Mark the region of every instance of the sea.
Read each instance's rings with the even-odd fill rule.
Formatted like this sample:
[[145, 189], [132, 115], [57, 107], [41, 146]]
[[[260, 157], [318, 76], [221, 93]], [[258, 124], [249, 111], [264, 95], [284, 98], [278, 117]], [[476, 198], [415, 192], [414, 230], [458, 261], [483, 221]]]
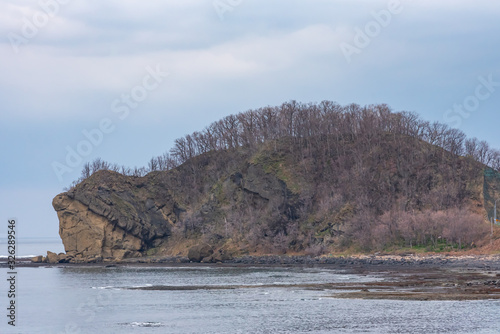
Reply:
[[[58, 237], [52, 237], [38, 238], [32, 237], [34, 238], [23, 238], [16, 240], [15, 247], [16, 256], [19, 257], [30, 258], [39, 255], [47, 256], [47, 251], [58, 253], [64, 252], [64, 247], [60, 238]], [[8, 239], [4, 237], [0, 237], [0, 260], [7, 258], [8, 252]]]
[[[337, 292], [310, 287], [298, 288], [296, 284], [347, 283], [386, 280], [386, 276], [380, 273], [360, 275], [329, 267], [297, 267], [200, 265], [190, 264], [155, 266], [129, 264], [113, 266], [66, 266], [15, 267], [15, 326], [9, 325], [8, 308], [12, 299], [8, 297], [10, 269], [1, 266], [0, 291], [0, 333], [53, 334], [74, 333], [264, 333], [495, 333], [500, 333], [500, 300], [465, 301], [411, 301], [346, 299], [334, 298]], [[39, 255], [38, 249], [49, 246], [51, 242], [46, 241], [20, 247], [28, 255]], [[152, 287], [169, 287], [161, 290], [146, 290]], [[51, 247], [60, 243], [53, 239]]]

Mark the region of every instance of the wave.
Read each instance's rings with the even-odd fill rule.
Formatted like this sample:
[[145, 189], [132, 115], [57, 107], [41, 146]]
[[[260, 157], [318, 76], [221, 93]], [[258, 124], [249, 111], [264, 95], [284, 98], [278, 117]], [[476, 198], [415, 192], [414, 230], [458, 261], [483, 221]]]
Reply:
[[92, 286], [91, 288], [93, 289], [102, 290], [120, 290], [124, 289], [123, 287], [107, 286], [102, 286], [96, 287]]
[[132, 322], [128, 323], [125, 323], [123, 324], [132, 327], [161, 327], [166, 326], [162, 323], [160, 322]]
[[142, 285], [132, 286], [132, 288], [136, 288], [149, 287], [154, 286], [151, 284], [146, 284]]

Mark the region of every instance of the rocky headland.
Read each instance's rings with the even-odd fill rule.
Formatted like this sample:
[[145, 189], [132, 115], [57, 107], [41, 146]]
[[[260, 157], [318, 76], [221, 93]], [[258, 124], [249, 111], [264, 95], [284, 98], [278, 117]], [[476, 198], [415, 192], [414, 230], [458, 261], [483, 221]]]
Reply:
[[[318, 105], [302, 105], [294, 103], [270, 109], [261, 109], [226, 118], [209, 126], [204, 130], [177, 140], [169, 155], [152, 159], [148, 172], [122, 173], [106, 164], [84, 170], [84, 177], [67, 191], [56, 196], [52, 201], [60, 222], [59, 232], [65, 248], [65, 254], [51, 254], [35, 260], [56, 263], [117, 262], [129, 259], [185, 258], [194, 262], [257, 261], [251, 255], [273, 255], [262, 261], [352, 261], [339, 258], [318, 256], [346, 251], [372, 253], [389, 249], [424, 249], [428, 251], [449, 252], [475, 249], [479, 253], [494, 253], [500, 250], [499, 229], [495, 226], [491, 235], [488, 220], [492, 216], [494, 199], [500, 197], [500, 173], [485, 164], [477, 140], [466, 141], [464, 135], [443, 125], [427, 123], [411, 113], [393, 113], [384, 105], [361, 107], [354, 105], [344, 107], [324, 102]], [[394, 262], [428, 261], [404, 257]], [[357, 261], [380, 261], [375, 257]], [[449, 261], [446, 256], [438, 261]]]

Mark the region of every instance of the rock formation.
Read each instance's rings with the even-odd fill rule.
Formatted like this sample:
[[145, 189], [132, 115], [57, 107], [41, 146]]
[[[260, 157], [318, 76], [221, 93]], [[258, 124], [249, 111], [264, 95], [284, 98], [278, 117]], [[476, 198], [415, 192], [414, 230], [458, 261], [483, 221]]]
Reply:
[[45, 259], [43, 256], [39, 255], [39, 256], [32, 257], [31, 259], [32, 263], [42, 263], [46, 260]]
[[[211, 172], [214, 168], [212, 160], [206, 167], [209, 171], [210, 178], [200, 179], [198, 184], [193, 184], [191, 166], [185, 166], [172, 171], [151, 173], [144, 177], [129, 177], [110, 171], [99, 171], [69, 191], [56, 196], [53, 201], [53, 206], [57, 213], [60, 223], [60, 235], [71, 262], [106, 260], [114, 260], [145, 255], [148, 250], [156, 248], [164, 243], [170, 235], [173, 227], [200, 229], [199, 222], [204, 220], [211, 223], [220, 224], [222, 217], [227, 216], [226, 208], [220, 207], [220, 201], [231, 201], [233, 206], [246, 204], [246, 211], [251, 210], [263, 211], [267, 208], [275, 208], [287, 217], [297, 210], [293, 206], [295, 195], [289, 190], [284, 182], [274, 175], [265, 172], [263, 166], [243, 162], [240, 170], [232, 173], [221, 169]], [[198, 262], [212, 254], [212, 249], [209, 255], [205, 244], [192, 247], [192, 260]], [[225, 250], [219, 249], [214, 262], [230, 256]], [[209, 189], [205, 195], [192, 188]], [[193, 256], [195, 249], [198, 254]]]
[[90, 180], [77, 189], [56, 196], [53, 201], [53, 207], [57, 212], [60, 222], [60, 235], [62, 239], [67, 253], [75, 256], [80, 253], [84, 258], [95, 257], [119, 259], [126, 257], [141, 256], [143, 251], [156, 246], [157, 241], [169, 235], [172, 221], [175, 221], [175, 205], [168, 196], [154, 196], [148, 187], [143, 188], [144, 185], [130, 183], [128, 178], [117, 173], [104, 172], [94, 178], [95, 184]]
[[189, 260], [193, 262], [201, 262], [203, 259], [208, 258], [213, 254], [213, 251], [210, 245], [204, 244], [200, 244], [190, 248], [187, 255]]
[[54, 264], [59, 263], [59, 259], [58, 254], [48, 251], [47, 253], [46, 262], [52, 264]]

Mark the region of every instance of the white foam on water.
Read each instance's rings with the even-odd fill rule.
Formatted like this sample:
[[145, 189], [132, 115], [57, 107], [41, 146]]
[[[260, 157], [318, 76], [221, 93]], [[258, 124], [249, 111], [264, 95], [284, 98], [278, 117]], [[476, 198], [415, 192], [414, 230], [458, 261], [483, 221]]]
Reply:
[[91, 287], [92, 289], [103, 290], [122, 290], [123, 288], [111, 286], [104, 286], [94, 287], [95, 286]]
[[145, 284], [143, 285], [135, 285], [131, 287], [133, 288], [141, 288], [154, 286], [151, 284]]
[[132, 322], [127, 325], [129, 325], [133, 327], [160, 327], [165, 326], [160, 322]]

